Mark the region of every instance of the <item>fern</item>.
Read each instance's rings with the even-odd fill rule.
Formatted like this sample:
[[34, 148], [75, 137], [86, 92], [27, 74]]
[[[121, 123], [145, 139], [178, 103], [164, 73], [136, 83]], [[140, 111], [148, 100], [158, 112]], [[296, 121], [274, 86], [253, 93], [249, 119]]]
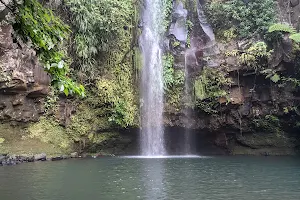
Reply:
[[265, 60], [263, 59], [268, 59], [271, 57], [273, 50], [268, 50], [267, 44], [264, 42], [258, 42], [250, 46], [246, 51], [234, 50], [226, 52], [225, 55], [228, 56], [238, 57], [238, 60], [240, 64], [244, 64], [248, 66], [252, 66], [256, 67], [262, 64], [261, 61]]
[[300, 43], [300, 33], [296, 33], [291, 35], [290, 36], [289, 38], [295, 42], [298, 43]]
[[271, 27], [270, 25], [268, 32], [277, 32], [275, 31], [286, 32], [291, 34], [295, 34], [296, 32], [295, 28], [294, 28], [287, 24], [283, 24], [277, 23], [275, 25], [274, 23]]

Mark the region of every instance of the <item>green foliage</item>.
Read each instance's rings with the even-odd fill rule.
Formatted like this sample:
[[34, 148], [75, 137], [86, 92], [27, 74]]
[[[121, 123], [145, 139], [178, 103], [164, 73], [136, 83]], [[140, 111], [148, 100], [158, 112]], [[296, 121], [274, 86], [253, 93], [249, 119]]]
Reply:
[[54, 16], [53, 12], [49, 9], [44, 8], [37, 0], [24, 0], [23, 4], [18, 5], [18, 12], [16, 15], [16, 22], [14, 25], [15, 29], [21, 37], [25, 40], [30, 40], [37, 51], [39, 59], [44, 66], [46, 71], [51, 75], [52, 79], [52, 84], [59, 88], [61, 92], [64, 92], [67, 96], [70, 94], [74, 94], [84, 96], [84, 87], [73, 82], [68, 76], [69, 69], [68, 58], [65, 53], [61, 49], [62, 41], [68, 38], [70, 31], [69, 27], [62, 22], [58, 17]]
[[174, 41], [172, 44], [173, 47], [175, 48], [179, 46], [180, 46], [180, 41]]
[[294, 34], [296, 33], [296, 29], [287, 24], [283, 24], [278, 23], [271, 25], [268, 30], [268, 32], [279, 32], [277, 31], [284, 32]]
[[293, 27], [287, 24], [282, 24], [278, 23], [276, 24], [272, 24], [274, 25], [270, 26], [268, 31], [269, 33], [278, 32], [283, 32], [288, 33], [290, 34], [289, 38], [296, 43], [300, 43], [300, 33], [297, 33], [296, 29]]
[[247, 52], [242, 53], [240, 58], [242, 63], [247, 64], [251, 64], [251, 62], [257, 62], [263, 58], [268, 58], [272, 55], [270, 54], [274, 51], [268, 51], [267, 46], [264, 42], [258, 42], [254, 44], [246, 51]]
[[174, 58], [173, 55], [169, 54], [162, 56], [163, 68], [163, 78], [164, 86], [165, 90], [166, 90], [171, 87], [172, 87], [174, 80], [174, 70], [173, 66], [174, 62]]
[[67, 149], [71, 147], [72, 141], [70, 137], [66, 134], [64, 127], [60, 126], [58, 122], [57, 122], [52, 118], [46, 118], [42, 117], [39, 122], [30, 125], [28, 129], [30, 135], [28, 136], [31, 138], [35, 138], [40, 140], [43, 142], [51, 144], [55, 146], [63, 149]]
[[[164, 10], [163, 14], [164, 18], [163, 19], [162, 28], [158, 28], [160, 29], [162, 34], [166, 31], [170, 23], [170, 19], [173, 7], [173, 0], [161, 0], [162, 2], [162, 6], [164, 9], [162, 10]], [[159, 24], [158, 25], [159, 27]]]
[[223, 38], [224, 38], [226, 42], [228, 42], [236, 38], [237, 37], [236, 33], [236, 29], [235, 28], [231, 28], [227, 30], [224, 30], [223, 33]]
[[64, 150], [70, 151], [75, 143], [79, 143], [81, 149], [85, 148], [90, 145], [99, 144], [104, 141], [112, 137], [116, 137], [115, 133], [105, 133], [98, 134], [97, 131], [103, 129], [110, 129], [110, 124], [108, 121], [106, 116], [102, 116], [104, 112], [88, 106], [84, 103], [83, 103], [78, 106], [77, 112], [71, 118], [71, 123], [65, 127], [61, 126], [53, 117], [42, 117], [39, 122], [31, 124], [28, 129], [29, 138], [38, 139], [45, 143], [51, 144], [54, 147], [59, 149]]
[[274, 75], [270, 77], [270, 80], [274, 82], [275, 83], [276, 83], [280, 80], [280, 76], [279, 75], [275, 73]]
[[295, 88], [300, 87], [300, 80], [296, 78], [288, 77], [281, 77], [281, 79], [283, 82], [283, 84], [289, 84], [287, 83], [291, 84], [291, 87]]
[[277, 135], [278, 137], [282, 134], [281, 125], [280, 121], [277, 116], [271, 115], [267, 115], [263, 118], [255, 119], [253, 122], [256, 128], [259, 128], [260, 131], [261, 129], [268, 132], [269, 133], [273, 133]]
[[259, 73], [266, 75], [266, 77], [264, 78], [268, 79], [268, 78], [273, 82], [279, 85], [280, 87], [288, 85], [294, 88], [300, 87], [300, 80], [296, 78], [290, 77], [286, 77], [279, 74], [274, 70], [272, 69], [266, 69], [264, 70], [263, 70]]
[[48, 94], [45, 101], [44, 106], [45, 112], [46, 114], [50, 114], [50, 112], [55, 111], [56, 111], [57, 106], [57, 102], [59, 98], [57, 93], [59, 92], [53, 88], [51, 88], [51, 90]]
[[300, 33], [298, 33], [290, 35], [290, 39], [297, 43], [300, 43]]
[[98, 106], [88, 106], [87, 107], [86, 102], [79, 105], [76, 114], [71, 117], [71, 122], [66, 131], [73, 141], [84, 141], [90, 138], [91, 134], [95, 134], [97, 130], [105, 129], [109, 129], [110, 127], [110, 123], [105, 115], [104, 116], [105, 111], [97, 109], [95, 108]]
[[125, 32], [124, 27], [131, 28], [131, 21], [133, 14], [134, 10], [132, 0], [124, 0], [120, 1], [110, 0], [104, 0], [100, 1], [96, 0], [67, 0], [66, 4], [69, 8], [72, 16], [71, 18], [71, 22], [74, 27], [76, 32], [75, 37], [76, 52], [79, 58], [84, 59], [91, 59], [95, 55], [102, 51], [106, 52], [120, 44], [116, 42], [111, 42], [119, 39]]
[[163, 56], [163, 77], [164, 87], [166, 98], [166, 103], [176, 109], [180, 109], [179, 108], [181, 102], [182, 96], [181, 96], [183, 88], [185, 76], [184, 71], [180, 69], [175, 69], [173, 65], [174, 65], [174, 56], [169, 53]]
[[191, 44], [191, 33], [193, 29], [194, 25], [192, 21], [188, 20], [186, 22], [186, 26], [188, 31], [186, 45], [187, 48], [190, 48]]
[[0, 138], [0, 144], [4, 143], [5, 139], [4, 138]]
[[238, 58], [239, 63], [242, 64], [246, 65], [255, 69], [260, 68], [262, 68], [267, 65], [269, 57], [270, 58], [271, 57], [273, 50], [268, 50], [268, 48], [265, 42], [257, 42], [248, 48], [246, 51], [234, 50], [230, 52], [226, 52], [226, 56], [237, 56]]
[[196, 103], [197, 107], [204, 111], [209, 113], [214, 112], [215, 112], [213, 108], [214, 107], [218, 104], [218, 101], [220, 97], [225, 97], [227, 96], [227, 92], [224, 88], [225, 86], [229, 86], [231, 83], [231, 79], [226, 77], [226, 73], [220, 71], [214, 68], [204, 68], [200, 76], [197, 77], [194, 83], [194, 88]]
[[[88, 138], [91, 143], [91, 147], [94, 145], [92, 144], [98, 144], [98, 145], [102, 143], [103, 144], [105, 144], [105, 141], [110, 140], [118, 140], [120, 138], [120, 134], [115, 132], [103, 132], [99, 133], [89, 134]], [[90, 147], [89, 150], [94, 151], [96, 151], [91, 148]], [[101, 152], [102, 156], [105, 152]], [[97, 152], [97, 149], [96, 150]]]
[[297, 107], [295, 106], [285, 106], [287, 107], [283, 107], [283, 110], [284, 114], [287, 114], [291, 112], [297, 112]]
[[266, 77], [266, 79], [269, 78], [272, 82], [277, 83], [281, 80], [280, 74], [279, 76], [276, 72], [277, 71], [275, 71], [271, 69], [266, 69], [262, 71], [259, 73], [266, 75], [265, 79]]
[[169, 54], [167, 54], [163, 56], [163, 71], [164, 89], [167, 91], [171, 89], [174, 87], [181, 85], [182, 86], [184, 82], [184, 72], [181, 70], [175, 70], [173, 65], [174, 63], [174, 59], [173, 55]]
[[192, 21], [191, 20], [187, 20], [186, 22], [186, 26], [189, 31], [193, 29], [194, 25]]
[[186, 43], [186, 47], [189, 48], [190, 48], [191, 44], [191, 36], [189, 32], [188, 34]]
[[227, 95], [226, 91], [222, 89], [222, 87], [227, 85], [227, 86], [231, 84], [231, 80], [222, 72], [213, 68], [204, 68], [201, 74], [195, 81], [194, 87], [195, 89], [195, 97], [200, 100], [209, 99], [215, 99], [221, 97], [223, 97]]
[[143, 65], [142, 61], [142, 57], [140, 49], [137, 47], [135, 47], [134, 50], [134, 56], [133, 54], [134, 60], [134, 65], [137, 71], [143, 70], [142, 69]]
[[[120, 82], [124, 83], [123, 85], [119, 84], [117, 80], [109, 79], [102, 79], [97, 82], [97, 87], [99, 92], [98, 95], [100, 101], [99, 103], [106, 108], [109, 114], [109, 121], [114, 123], [116, 125], [123, 127], [133, 126], [136, 124], [136, 120], [138, 109], [136, 105], [135, 99], [135, 95], [132, 91], [130, 81], [131, 81], [129, 76], [127, 77], [120, 77]], [[122, 78], [126, 78], [123, 81]]]
[[[105, 0], [101, 1], [95, 0], [67, 0], [66, 4], [70, 11], [71, 15], [71, 23], [74, 30], [75, 50], [75, 59], [84, 80], [90, 84], [91, 93], [88, 101], [92, 100], [93, 106], [89, 102], [85, 102], [87, 110], [95, 109], [95, 113], [102, 113], [100, 117], [102, 122], [106, 120], [107, 126], [124, 127], [133, 126], [137, 124], [137, 120], [138, 112], [136, 95], [134, 91], [134, 65], [136, 70], [141, 68], [141, 63], [140, 52], [133, 45], [135, 35], [133, 28], [138, 24], [138, 20], [135, 2], [131, 0], [116, 1], [112, 0]], [[79, 126], [71, 128], [79, 132], [86, 133], [95, 129], [97, 124], [92, 127]], [[77, 121], [79, 125], [79, 118], [73, 121]], [[86, 130], [80, 130], [81, 127]], [[87, 120], [91, 120], [82, 116]]]
[[237, 31], [237, 33], [240, 38], [249, 37], [256, 33], [261, 33], [271, 24], [275, 22], [275, 15], [276, 17], [275, 8], [275, 2], [272, 0], [263, 0], [265, 1], [257, 0], [252, 0], [245, 4], [243, 0], [229, 0], [225, 1], [217, 0], [210, 0], [207, 4], [206, 9], [206, 14], [210, 23], [218, 34], [219, 35], [226, 30], [233, 28]]

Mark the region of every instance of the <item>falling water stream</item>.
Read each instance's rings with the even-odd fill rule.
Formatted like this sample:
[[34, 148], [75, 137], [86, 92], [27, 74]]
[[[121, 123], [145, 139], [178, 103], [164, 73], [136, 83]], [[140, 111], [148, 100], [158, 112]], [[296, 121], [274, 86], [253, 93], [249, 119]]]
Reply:
[[198, 20], [201, 27], [206, 36], [208, 36], [209, 40], [208, 44], [204, 45], [202, 49], [198, 49], [194, 46], [197, 46], [191, 42], [191, 48], [187, 49], [185, 52], [185, 88], [184, 92], [185, 98], [184, 97], [185, 111], [184, 111], [187, 119], [186, 118], [185, 126], [186, 130], [184, 134], [185, 134], [185, 139], [184, 143], [185, 147], [184, 150], [184, 154], [188, 155], [192, 154], [192, 148], [190, 134], [189, 130], [191, 122], [187, 120], [189, 120], [193, 119], [192, 118], [191, 112], [189, 108], [193, 100], [193, 94], [192, 96], [193, 90], [191, 84], [191, 82], [189, 72], [189, 68], [191, 67], [195, 67], [199, 65], [197, 59], [196, 55], [196, 51], [213, 51], [212, 46], [214, 45], [215, 41], [215, 36], [213, 30], [211, 26], [208, 22], [205, 15], [202, 4], [201, 0], [197, 0], [197, 8]]
[[160, 44], [162, 44], [163, 34], [163, 21], [164, 15], [162, 14], [164, 10], [163, 2], [160, 0], [144, 0], [144, 7], [142, 19], [143, 19], [143, 32], [140, 41], [140, 45], [142, 53], [143, 61], [141, 88], [141, 117], [142, 115], [141, 123], [141, 154], [144, 156], [158, 156], [165, 155], [166, 153], [164, 142], [163, 115], [163, 82], [162, 51]]
[[[143, 27], [143, 31], [140, 40], [140, 44], [143, 61], [141, 88], [141, 143], [141, 156], [166, 156], [166, 152], [164, 139], [163, 116], [163, 108], [164, 110], [163, 99], [164, 94], [163, 85], [163, 78], [162, 55], [163, 51], [162, 47], [163, 41], [164, 29], [163, 25], [164, 19], [164, 1], [158, 0], [144, 0], [144, 7], [142, 15]], [[204, 32], [210, 39], [210, 41], [214, 41], [214, 35], [211, 27], [208, 23], [204, 14], [201, 3], [197, 0], [197, 9], [199, 22]], [[190, 82], [188, 74], [187, 63], [185, 67], [186, 73], [185, 96], [188, 97], [187, 103], [191, 103], [191, 89], [188, 83]], [[189, 133], [190, 132], [186, 131], [185, 154], [190, 154]], [[188, 50], [189, 54], [190, 54], [192, 50]]]
[[184, 112], [186, 116], [184, 138], [184, 154], [186, 155], [190, 155], [192, 154], [191, 143], [190, 131], [190, 126], [191, 122], [188, 121], [191, 120], [192, 116], [191, 110], [190, 108], [192, 104], [193, 100], [192, 90], [191, 81], [189, 75], [189, 67], [191, 67], [191, 65], [198, 65], [196, 55], [195, 57], [195, 52], [194, 48], [190, 48], [185, 51], [185, 69], [184, 74], [185, 72], [184, 92], [184, 96], [183, 101], [185, 109]]
[[209, 37], [210, 41], [215, 41], [215, 36], [213, 30], [211, 26], [208, 22], [206, 16], [204, 12], [203, 7], [201, 3], [201, 0], [198, 0], [197, 3], [197, 10], [199, 22], [205, 34]]

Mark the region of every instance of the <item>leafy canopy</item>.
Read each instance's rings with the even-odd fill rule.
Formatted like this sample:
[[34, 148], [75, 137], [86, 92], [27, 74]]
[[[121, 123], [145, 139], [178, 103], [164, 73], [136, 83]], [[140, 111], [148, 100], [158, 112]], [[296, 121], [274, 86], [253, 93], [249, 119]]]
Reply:
[[275, 7], [275, 2], [272, 0], [251, 0], [246, 3], [242, 0], [229, 0], [225, 1], [219, 0], [210, 0], [205, 8], [208, 19], [210, 23], [213, 27], [216, 32], [221, 32], [234, 28], [238, 34], [239, 38], [249, 37], [256, 33], [263, 33], [265, 28], [269, 27], [270, 24], [274, 23], [276, 18]]
[[[101, 121], [107, 121], [109, 126], [118, 127], [126, 127], [136, 125], [138, 109], [136, 101], [137, 101], [133, 83], [134, 79], [133, 66], [134, 55], [132, 50], [134, 37], [133, 30], [133, 26], [137, 24], [137, 20], [135, 7], [134, 3], [138, 3], [137, 1], [127, 0], [66, 0], [65, 3], [69, 10], [71, 15], [70, 22], [72, 26], [74, 41], [74, 57], [77, 68], [84, 75], [84, 80], [90, 84], [89, 91], [90, 96], [87, 101], [85, 106], [96, 112], [100, 111], [104, 113], [96, 117], [104, 119]], [[86, 127], [84, 132], [92, 131], [92, 127]], [[87, 115], [84, 114], [82, 121], [89, 120]], [[93, 101], [93, 107], [89, 101]]]
[[68, 58], [65, 52], [63, 52], [61, 46], [64, 40], [68, 39], [69, 33], [71, 32], [68, 26], [63, 23], [60, 18], [56, 17], [50, 9], [45, 8], [36, 0], [24, 0], [23, 4], [18, 5], [18, 12], [16, 15], [16, 22], [13, 26], [18, 33], [25, 41], [30, 40], [37, 52], [39, 59], [44, 66], [46, 72], [50, 74], [52, 78], [52, 84], [56, 86], [68, 96], [70, 94], [76, 94], [84, 97], [84, 87], [73, 82], [71, 78], [68, 77], [69, 69]]
[[101, 56], [103, 56], [103, 52], [109, 52], [113, 49], [120, 47], [119, 39], [123, 37], [124, 34], [128, 34], [129, 30], [132, 26], [132, 16], [134, 9], [132, 0], [100, 0], [66, 0], [66, 4], [70, 10], [71, 14], [71, 23], [75, 31], [75, 50], [78, 57], [78, 62], [82, 70], [87, 71], [91, 70], [91, 67], [97, 67], [96, 60], [99, 58], [95, 55], [102, 53]]

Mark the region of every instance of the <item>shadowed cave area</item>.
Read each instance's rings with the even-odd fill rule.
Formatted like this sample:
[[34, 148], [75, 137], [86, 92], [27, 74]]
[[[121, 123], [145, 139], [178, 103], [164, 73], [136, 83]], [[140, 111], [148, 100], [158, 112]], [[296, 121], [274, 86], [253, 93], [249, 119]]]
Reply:
[[[216, 145], [215, 142], [217, 137], [216, 134], [203, 130], [196, 130], [198, 129], [193, 130], [187, 129], [180, 127], [165, 127], [164, 132], [164, 137], [166, 150], [168, 155], [223, 155], [227, 154], [227, 150]], [[123, 131], [121, 135], [125, 138], [126, 137], [128, 142], [130, 140], [131, 142], [124, 145], [124, 151], [114, 152], [119, 155], [138, 155], [141, 149], [139, 142], [141, 135], [139, 129], [130, 129]], [[107, 143], [106, 149], [109, 149], [109, 146], [113, 149], [114, 144]], [[187, 148], [190, 150], [186, 153]]]

